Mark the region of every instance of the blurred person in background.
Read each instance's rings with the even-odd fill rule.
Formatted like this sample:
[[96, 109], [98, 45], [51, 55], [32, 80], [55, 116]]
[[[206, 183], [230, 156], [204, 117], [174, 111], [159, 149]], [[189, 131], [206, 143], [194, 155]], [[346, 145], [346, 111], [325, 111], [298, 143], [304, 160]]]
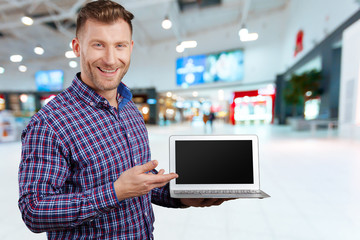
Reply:
[[132, 33], [132, 23], [133, 15], [115, 2], [104, 0], [87, 3], [78, 13], [76, 36], [72, 41], [73, 51], [80, 58], [81, 70], [74, 78], [71, 86], [53, 99], [34, 116], [22, 134], [22, 157], [19, 169], [19, 206], [24, 222], [32, 232], [47, 232], [48, 239], [153, 239], [153, 231], [154, 215], [151, 203], [166, 207], [177, 208], [192, 206], [201, 207], [221, 204], [224, 199], [174, 199], [169, 196], [169, 181], [177, 177], [175, 173], [165, 174], [163, 169], [156, 171], [157, 160], [151, 161], [148, 134], [141, 114], [133, 102], [130, 90], [121, 82], [128, 69], [133, 46]]

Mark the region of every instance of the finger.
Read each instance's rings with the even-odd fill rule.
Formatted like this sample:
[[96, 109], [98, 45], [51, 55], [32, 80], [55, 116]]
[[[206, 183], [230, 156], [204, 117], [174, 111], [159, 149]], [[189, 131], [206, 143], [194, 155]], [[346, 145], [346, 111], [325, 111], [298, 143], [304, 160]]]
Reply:
[[206, 199], [201, 199], [200, 204], [199, 202], [198, 206], [203, 207], [217, 206], [223, 203], [224, 200], [223, 199], [209, 198], [204, 198]]
[[150, 181], [154, 184], [159, 183], [166, 183], [173, 179], [174, 179], [178, 177], [178, 175], [174, 173], [168, 173], [170, 174], [154, 175], [150, 177], [152, 177]]
[[145, 164], [139, 166], [139, 169], [141, 173], [144, 173], [152, 170], [155, 169], [158, 164], [159, 163], [155, 160], [153, 160]]
[[225, 200], [226, 199], [216, 199], [213, 203], [212, 205], [217, 206], [221, 205]]
[[161, 175], [153, 175], [151, 179], [147, 181], [147, 185], [150, 186], [151, 189], [162, 187], [169, 183], [169, 181], [173, 179], [178, 177], [178, 175], [173, 173], [169, 174]]
[[162, 175], [166, 172], [165, 171], [164, 169], [160, 169], [160, 172], [159, 170], [158, 175]]

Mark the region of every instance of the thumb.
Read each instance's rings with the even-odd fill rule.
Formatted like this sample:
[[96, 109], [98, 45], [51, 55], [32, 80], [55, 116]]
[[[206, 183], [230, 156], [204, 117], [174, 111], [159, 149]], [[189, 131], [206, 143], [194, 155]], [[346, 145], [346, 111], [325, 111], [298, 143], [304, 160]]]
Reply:
[[158, 161], [154, 160], [153, 160], [149, 162], [140, 166], [141, 167], [140, 170], [143, 174], [144, 173], [150, 171], [156, 168], [158, 164]]

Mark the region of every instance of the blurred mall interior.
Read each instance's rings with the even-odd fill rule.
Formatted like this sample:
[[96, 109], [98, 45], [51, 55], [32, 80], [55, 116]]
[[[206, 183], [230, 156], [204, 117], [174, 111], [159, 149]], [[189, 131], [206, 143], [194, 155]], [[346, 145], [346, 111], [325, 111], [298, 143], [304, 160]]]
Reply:
[[[121, 4], [135, 15], [133, 36], [134, 44], [130, 68], [123, 81], [132, 91], [134, 100], [148, 128], [153, 159], [158, 159], [161, 168], [168, 169], [168, 137], [174, 134], [258, 134], [260, 141], [261, 186], [273, 197], [262, 200], [234, 200], [215, 208], [176, 210], [155, 207], [155, 239], [353, 239], [360, 235], [359, 179], [360, 171], [360, 0], [180, 0], [119, 0]], [[0, 239], [45, 239], [47, 235], [31, 233], [22, 221], [17, 205], [18, 195], [17, 173], [21, 152], [20, 134], [33, 115], [59, 93], [70, 86], [76, 73], [80, 71], [80, 62], [73, 53], [70, 44], [75, 34], [76, 14], [87, 0], [0, 0], [0, 132], [0, 175], [2, 190]]]

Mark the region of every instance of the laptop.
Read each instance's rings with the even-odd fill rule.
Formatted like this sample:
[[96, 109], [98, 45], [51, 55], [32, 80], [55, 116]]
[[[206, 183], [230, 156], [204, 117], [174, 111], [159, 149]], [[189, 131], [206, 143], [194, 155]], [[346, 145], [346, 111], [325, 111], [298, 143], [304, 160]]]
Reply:
[[260, 190], [259, 169], [258, 138], [256, 135], [205, 135], [198, 136], [190, 135], [182, 135], [180, 136], [171, 136], [169, 140], [170, 142], [170, 172], [178, 173], [179, 177], [170, 181], [170, 195], [174, 198], [266, 198], [271, 196]]

